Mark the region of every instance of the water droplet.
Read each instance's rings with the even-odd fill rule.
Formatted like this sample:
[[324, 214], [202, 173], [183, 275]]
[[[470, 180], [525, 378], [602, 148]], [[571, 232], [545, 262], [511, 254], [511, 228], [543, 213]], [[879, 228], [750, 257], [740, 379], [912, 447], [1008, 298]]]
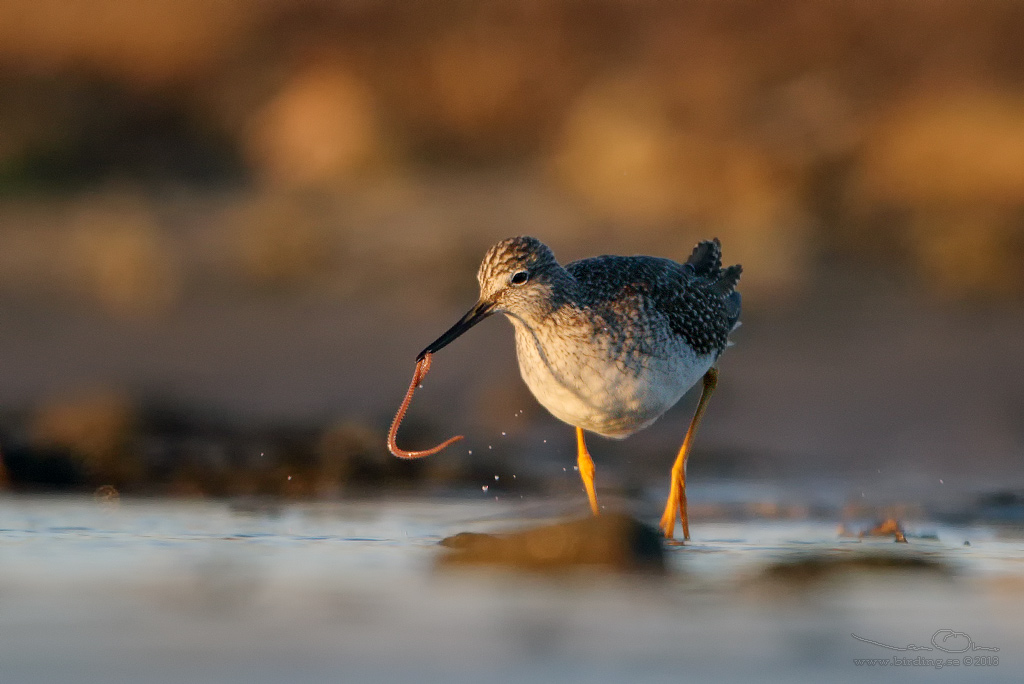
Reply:
[[567, 472], [567, 468], [563, 467], [563, 472]]
[[939, 479], [939, 483], [941, 484], [945, 484], [944, 483], [943, 479]]
[[492, 448], [492, 446], [490, 445], [488, 445], [488, 449], [491, 450]]
[[472, 455], [472, 450], [468, 450], [468, 455]]
[[494, 475], [494, 480], [497, 481], [501, 478], [500, 477], [499, 475]]
[[291, 481], [292, 480], [292, 476], [290, 474], [287, 478], [288, 481]]
[[485, 492], [488, 491], [489, 487], [488, 485], [483, 485], [481, 490]]
[[579, 470], [579, 467], [578, 466], [574, 466], [574, 470], [577, 471]]
[[506, 432], [502, 432], [501, 434], [502, 436], [506, 436]]

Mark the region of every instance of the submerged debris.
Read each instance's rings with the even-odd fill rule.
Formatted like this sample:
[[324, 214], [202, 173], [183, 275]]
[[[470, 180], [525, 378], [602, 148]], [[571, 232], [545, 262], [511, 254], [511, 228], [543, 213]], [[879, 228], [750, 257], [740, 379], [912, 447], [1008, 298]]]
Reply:
[[838, 536], [843, 537], [855, 537], [859, 538], [870, 537], [885, 537], [892, 536], [897, 543], [907, 543], [907, 539], [904, 531], [899, 521], [894, 518], [889, 518], [868, 529], [855, 533], [850, 530], [844, 525], [840, 525], [838, 532]]
[[120, 492], [113, 486], [108, 484], [98, 487], [93, 494], [94, 500], [98, 503], [105, 503], [107, 504], [120, 502]]

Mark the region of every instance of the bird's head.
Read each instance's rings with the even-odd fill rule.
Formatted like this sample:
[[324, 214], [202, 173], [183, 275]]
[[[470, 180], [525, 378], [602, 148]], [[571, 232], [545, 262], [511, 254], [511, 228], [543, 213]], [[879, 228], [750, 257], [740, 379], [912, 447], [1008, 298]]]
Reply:
[[542, 305], [551, 300], [559, 276], [567, 275], [546, 245], [532, 237], [515, 237], [505, 239], [490, 248], [482, 260], [477, 276], [480, 287], [480, 296], [476, 305], [451, 328], [421, 352], [417, 358], [438, 351], [485, 318], [495, 313], [518, 315]]
[[479, 303], [489, 304], [493, 313], [514, 313], [536, 302], [551, 297], [553, 275], [562, 270], [550, 249], [536, 238], [528, 237], [516, 237], [503, 240], [492, 247], [481, 262], [477, 276], [480, 287]]

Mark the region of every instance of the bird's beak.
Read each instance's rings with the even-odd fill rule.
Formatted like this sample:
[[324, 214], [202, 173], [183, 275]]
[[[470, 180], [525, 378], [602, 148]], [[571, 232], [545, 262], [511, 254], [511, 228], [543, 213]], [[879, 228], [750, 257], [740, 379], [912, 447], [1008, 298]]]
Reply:
[[460, 319], [460, 320], [417, 355], [417, 361], [421, 361], [427, 353], [433, 353], [446, 346], [481, 321], [494, 313], [494, 304], [490, 302], [480, 301]]

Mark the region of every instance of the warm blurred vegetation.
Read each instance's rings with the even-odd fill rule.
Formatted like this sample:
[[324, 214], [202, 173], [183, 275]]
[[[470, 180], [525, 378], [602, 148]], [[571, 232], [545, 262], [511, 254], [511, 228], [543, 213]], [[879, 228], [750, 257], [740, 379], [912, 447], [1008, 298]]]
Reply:
[[[744, 286], [753, 310], [797, 299], [834, 267], [880, 271], [896, 283], [944, 300], [1021, 299], [1024, 284], [1024, 4], [1007, 0], [656, 2], [617, 0], [529, 2], [402, 2], [398, 0], [6, 0], [0, 4], [0, 301], [98, 307], [116, 317], [154, 317], [208, 294], [319, 289], [337, 298], [393, 293], [405, 282], [388, 274], [430, 271], [464, 296], [475, 260], [499, 230], [536, 233], [563, 251], [587, 255], [589, 235], [619, 251], [684, 256], [698, 237], [717, 234], [744, 269]], [[28, 442], [55, 450], [73, 444], [86, 472], [103, 471], [104, 481], [131, 482], [143, 467], [121, 457], [139, 450], [131, 410], [114, 397], [51, 407], [30, 421]], [[364, 456], [369, 437], [349, 428], [312, 441], [299, 461], [315, 464], [328, 488]], [[493, 227], [475, 223], [480, 214], [495, 216]]]
[[[0, 6], [0, 291], [83, 295], [118, 313], [160, 310], [176, 301], [197, 278], [274, 286], [335, 275], [353, 260], [372, 258], [385, 266], [409, 255], [392, 256], [397, 237], [353, 228], [361, 213], [403, 210], [422, 178], [505, 172], [543, 199], [552, 193], [588, 224], [643, 237], [642, 244], [680, 255], [697, 234], [718, 233], [747, 269], [747, 286], [785, 295], [806, 285], [816, 266], [837, 258], [887, 267], [945, 297], [1021, 296], [1024, 284], [1024, 6], [1004, 1], [636, 3], [622, 1], [445, 3], [315, 0], [9, 0]], [[201, 219], [167, 202], [169, 188], [202, 195], [207, 205]], [[458, 210], [443, 207], [424, 242], [450, 237]], [[450, 205], [475, 191], [454, 180]], [[581, 231], [568, 229], [564, 244], [578, 243]]]
[[[120, 490], [136, 493], [187, 496], [251, 496], [328, 497], [343, 494], [363, 495], [411, 488], [445, 490], [493, 480], [496, 493], [505, 491], [493, 474], [510, 472], [493, 461], [483, 464], [457, 458], [411, 461], [393, 458], [383, 448], [380, 434], [354, 421], [308, 428], [271, 424], [253, 428], [197, 417], [195, 412], [174, 411], [165, 407], [138, 407], [132, 398], [107, 391], [94, 391], [44, 402], [19, 420], [7, 421], [0, 484], [26, 491], [51, 490], [95, 490], [100, 497], [116, 496]], [[428, 441], [434, 434], [414, 424], [405, 429], [410, 439]], [[526, 475], [516, 481], [525, 492], [536, 488], [539, 484]]]

